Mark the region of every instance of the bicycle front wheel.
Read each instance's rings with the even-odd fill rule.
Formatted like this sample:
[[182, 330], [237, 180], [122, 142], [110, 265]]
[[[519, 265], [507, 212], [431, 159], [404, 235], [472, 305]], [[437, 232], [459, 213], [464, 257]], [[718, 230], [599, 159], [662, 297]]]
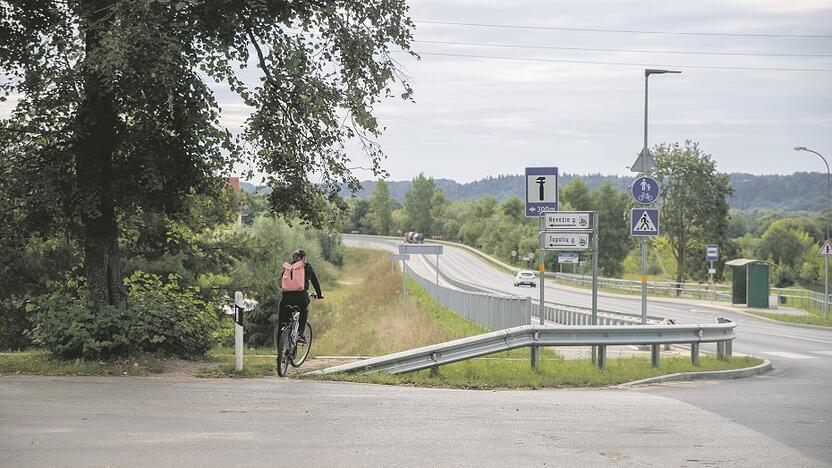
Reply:
[[[290, 362], [293, 367], [299, 367], [306, 359], [311, 349], [312, 339], [312, 332], [311, 325], [307, 322], [302, 334], [299, 335], [299, 339], [296, 345], [295, 352]], [[302, 336], [306, 341], [302, 340], [299, 340]]]
[[290, 361], [288, 354], [290, 346], [290, 336], [291, 330], [286, 326], [279, 335], [277, 342], [277, 349], [276, 368], [278, 376], [282, 377], [286, 375]]

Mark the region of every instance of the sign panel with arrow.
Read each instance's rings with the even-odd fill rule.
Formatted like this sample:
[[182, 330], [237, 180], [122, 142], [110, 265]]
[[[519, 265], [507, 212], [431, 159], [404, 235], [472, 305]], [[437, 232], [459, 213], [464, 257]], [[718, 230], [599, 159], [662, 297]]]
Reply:
[[526, 217], [539, 217], [540, 213], [554, 211], [558, 211], [558, 168], [554, 167], [527, 167], [525, 171], [526, 179], [526, 184], [525, 191], [526, 195], [525, 212]]

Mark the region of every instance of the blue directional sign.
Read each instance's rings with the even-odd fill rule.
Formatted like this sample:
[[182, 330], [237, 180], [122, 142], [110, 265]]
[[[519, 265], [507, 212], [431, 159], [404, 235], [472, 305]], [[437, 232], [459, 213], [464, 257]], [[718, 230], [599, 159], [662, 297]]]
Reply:
[[650, 177], [644, 176], [634, 181], [631, 187], [631, 193], [634, 200], [640, 204], [645, 205], [654, 203], [659, 198], [659, 186], [656, 180]]
[[713, 262], [717, 261], [718, 259], [718, 245], [712, 244], [706, 246], [706, 261]]
[[631, 211], [631, 236], [638, 237], [653, 237], [659, 235], [659, 209], [639, 208], [633, 208]]
[[539, 217], [541, 212], [558, 211], [558, 167], [527, 167], [525, 170], [525, 192], [526, 196], [525, 211], [526, 217]]

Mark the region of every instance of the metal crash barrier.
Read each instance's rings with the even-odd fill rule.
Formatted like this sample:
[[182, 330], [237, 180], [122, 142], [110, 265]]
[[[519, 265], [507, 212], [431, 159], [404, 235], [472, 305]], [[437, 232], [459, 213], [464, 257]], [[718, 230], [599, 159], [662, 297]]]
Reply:
[[717, 343], [717, 357], [723, 359], [731, 354], [731, 342], [735, 338], [734, 329], [736, 325], [732, 320], [720, 318], [716, 324], [675, 325], [637, 325], [624, 327], [614, 326], [580, 326], [558, 327], [535, 325], [520, 326], [438, 344], [323, 369], [310, 373], [321, 375], [341, 372], [362, 374], [383, 373], [395, 374], [426, 369], [499, 352], [530, 346], [597, 346], [599, 351], [598, 358], [599, 367], [606, 368], [606, 347], [612, 345], [633, 345], [690, 344], [692, 364], [699, 365], [699, 344], [704, 343]]

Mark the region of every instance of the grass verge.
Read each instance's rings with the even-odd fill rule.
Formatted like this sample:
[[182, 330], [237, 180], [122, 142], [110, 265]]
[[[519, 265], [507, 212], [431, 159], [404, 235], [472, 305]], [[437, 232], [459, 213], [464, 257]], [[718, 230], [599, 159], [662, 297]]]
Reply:
[[822, 316], [809, 310], [809, 315], [804, 315], [782, 314], [763, 312], [751, 311], [747, 311], [751, 314], [783, 322], [799, 324], [804, 324], [822, 326], [832, 327], [832, 320], [824, 320]]
[[54, 358], [46, 349], [5, 353], [0, 353], [0, 374], [22, 374], [58, 376], [105, 375], [141, 376], [161, 372], [162, 367], [162, 359], [146, 356], [129, 359], [103, 361], [87, 360], [65, 360]]
[[330, 292], [325, 292], [325, 300], [311, 304], [309, 319], [313, 329], [313, 340], [312, 352], [314, 356], [376, 356], [483, 333], [484, 329], [447, 310], [432, 299], [412, 282], [408, 282], [408, 306], [406, 315], [402, 308], [402, 277], [398, 270], [392, 271], [389, 254], [371, 250], [355, 249], [346, 249], [343, 269], [338, 280], [339, 287]]
[[367, 375], [335, 374], [324, 376], [309, 376], [318, 379], [396, 385], [411, 385], [432, 387], [474, 389], [517, 388], [534, 389], [552, 387], [590, 387], [615, 385], [651, 377], [682, 372], [714, 371], [744, 368], [763, 363], [761, 359], [743, 356], [731, 357], [724, 361], [708, 356], [701, 357], [699, 366], [693, 366], [688, 358], [677, 357], [661, 359], [659, 368], [652, 368], [649, 359], [629, 357], [608, 360], [606, 370], [600, 370], [589, 360], [567, 360], [560, 358], [541, 358], [538, 370], [533, 370], [528, 360], [501, 358], [499, 354], [491, 358], [481, 358], [442, 366], [438, 375], [432, 377], [428, 370], [398, 375], [380, 374]]
[[234, 378], [247, 377], [262, 377], [275, 375], [275, 350], [270, 348], [244, 349], [243, 371], [239, 372], [235, 370], [235, 356], [233, 348], [219, 347], [206, 353], [205, 361], [212, 364], [198, 370], [195, 376], [203, 378], [221, 378], [230, 377]]

